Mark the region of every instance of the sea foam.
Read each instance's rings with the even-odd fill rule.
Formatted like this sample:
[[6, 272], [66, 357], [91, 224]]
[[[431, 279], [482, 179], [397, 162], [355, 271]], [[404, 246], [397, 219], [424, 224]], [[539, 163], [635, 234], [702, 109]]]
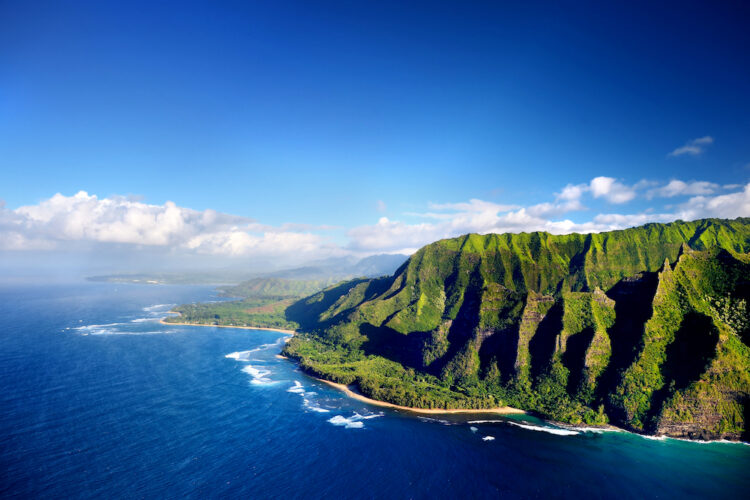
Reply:
[[544, 432], [557, 435], [566, 436], [576, 435], [580, 434], [578, 431], [541, 426], [523, 424], [516, 422], [512, 422], [508, 421], [509, 424], [529, 430]]
[[169, 308], [175, 305], [176, 304], [154, 304], [156, 305], [146, 306], [148, 307], [143, 307], [142, 311], [150, 312], [157, 311], [157, 310]]
[[328, 422], [337, 426], [342, 426], [348, 429], [359, 429], [364, 428], [364, 423], [361, 421], [380, 417], [384, 415], [383, 413], [367, 415], [361, 415], [356, 412], [350, 417], [345, 417], [341, 415], [337, 415], [329, 419]]
[[307, 409], [315, 412], [322, 413], [329, 413], [330, 411], [331, 410], [327, 409], [321, 407], [307, 398], [303, 398], [303, 406]]
[[248, 374], [252, 377], [251, 383], [255, 385], [268, 385], [274, 382], [266, 376], [271, 374], [271, 370], [266, 370], [254, 367], [253, 365], [248, 364], [241, 370]]
[[300, 382], [295, 380], [294, 383], [295, 385], [287, 389], [287, 393], [288, 392], [299, 394], [304, 394], [305, 392], [304, 388]]
[[225, 358], [237, 360], [235, 361], [249, 361], [248, 357], [251, 353], [253, 351], [240, 351], [231, 353], [225, 355]]

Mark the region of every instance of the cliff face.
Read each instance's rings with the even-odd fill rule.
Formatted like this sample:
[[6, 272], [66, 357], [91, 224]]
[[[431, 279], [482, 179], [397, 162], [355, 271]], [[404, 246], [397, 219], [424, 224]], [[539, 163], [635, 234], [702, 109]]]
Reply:
[[570, 422], [613, 423], [639, 431], [680, 436], [742, 439], [750, 398], [750, 359], [747, 303], [750, 298], [750, 219], [658, 223], [611, 233], [554, 236], [544, 233], [465, 236], [436, 242], [421, 249], [391, 277], [343, 283], [298, 302], [287, 310], [287, 316], [311, 333], [290, 344], [287, 351], [320, 376], [356, 383], [370, 395], [413, 406], [482, 405], [503, 402]]

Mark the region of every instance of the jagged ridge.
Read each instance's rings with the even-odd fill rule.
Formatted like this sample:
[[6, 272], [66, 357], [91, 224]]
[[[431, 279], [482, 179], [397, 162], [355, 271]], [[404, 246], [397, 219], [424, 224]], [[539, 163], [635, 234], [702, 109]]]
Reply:
[[547, 233], [471, 235], [436, 242], [419, 250], [392, 277], [343, 283], [289, 306], [286, 316], [311, 333], [288, 344], [287, 353], [300, 359], [304, 367], [324, 377], [356, 384], [371, 396], [411, 406], [490, 406], [501, 401], [570, 422], [602, 423], [608, 420], [635, 430], [680, 435], [740, 438], [743, 433], [750, 384], [748, 380], [747, 313], [750, 236], [750, 219], [710, 220], [656, 224], [599, 234], [554, 236]]

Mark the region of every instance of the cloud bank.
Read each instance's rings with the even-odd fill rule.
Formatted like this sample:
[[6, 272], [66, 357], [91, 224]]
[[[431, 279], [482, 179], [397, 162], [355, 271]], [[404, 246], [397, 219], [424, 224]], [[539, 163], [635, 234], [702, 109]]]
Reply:
[[[467, 233], [490, 233], [544, 231], [556, 234], [575, 232], [595, 232], [626, 228], [650, 222], [666, 222], [678, 219], [689, 220], [708, 217], [732, 218], [750, 215], [750, 183], [721, 186], [711, 182], [673, 179], [664, 183], [644, 180], [632, 185], [611, 177], [598, 176], [585, 183], [566, 185], [548, 201], [525, 206], [472, 199], [462, 202], [429, 204], [423, 212], [402, 214], [391, 218], [382, 216], [373, 224], [359, 226], [344, 230], [330, 226], [314, 227], [291, 223], [278, 226], [266, 225], [250, 218], [207, 210], [200, 211], [178, 206], [172, 202], [157, 205], [118, 196], [103, 198], [82, 191], [72, 196], [57, 194], [37, 204], [10, 209], [0, 205], [0, 250], [7, 252], [51, 252], [86, 246], [102, 252], [111, 247], [146, 254], [155, 251], [175, 255], [207, 256], [228, 259], [267, 259], [290, 264], [331, 257], [349, 255], [361, 256], [386, 252], [411, 252], [430, 242]], [[619, 210], [608, 210], [593, 214], [587, 204], [592, 203], [611, 208], [623, 206], [640, 199], [640, 210], [630, 213]], [[642, 206], [660, 199], [671, 202], [657, 210], [655, 206]], [[341, 238], [334, 243], [331, 232], [341, 231]]]
[[14, 210], [0, 209], [0, 250], [49, 250], [63, 248], [69, 243], [78, 242], [131, 245], [135, 247], [165, 247], [171, 250], [183, 250], [200, 254], [230, 256], [270, 256], [288, 253], [316, 255], [329, 246], [320, 235], [304, 231], [305, 226], [291, 226], [274, 227], [260, 224], [249, 218], [216, 212], [212, 210], [198, 211], [178, 206], [170, 200], [162, 205], [153, 205], [121, 197], [102, 198], [81, 191], [73, 196], [56, 195], [35, 205], [23, 206]]
[[[523, 207], [496, 204], [475, 200], [465, 203], [432, 205], [440, 211], [420, 214], [434, 221], [410, 223], [382, 218], [375, 224], [357, 227], [349, 231], [350, 248], [371, 251], [396, 251], [417, 248], [432, 241], [468, 233], [491, 233], [545, 231], [555, 234], [599, 232], [627, 228], [651, 222], [668, 222], [680, 219], [689, 220], [712, 217], [731, 218], [750, 216], [750, 184], [730, 187], [739, 190], [733, 193], [710, 195], [722, 189], [718, 184], [699, 181], [688, 182], [673, 180], [666, 184], [645, 190], [656, 183], [649, 181], [642, 181], [630, 186], [608, 177], [596, 177], [588, 183], [565, 186], [556, 196], [555, 201]], [[576, 222], [563, 216], [569, 213], [586, 210], [583, 200], [585, 196], [604, 199], [612, 204], [621, 205], [634, 199], [643, 191], [643, 198], [692, 196], [664, 211], [655, 211], [651, 208], [634, 213], [600, 213], [583, 222]]]

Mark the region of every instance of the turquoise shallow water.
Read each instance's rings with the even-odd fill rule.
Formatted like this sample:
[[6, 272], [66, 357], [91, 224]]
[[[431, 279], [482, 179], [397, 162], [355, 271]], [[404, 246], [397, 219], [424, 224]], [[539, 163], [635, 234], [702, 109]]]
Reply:
[[160, 325], [158, 321], [173, 303], [217, 299], [210, 287], [87, 284], [0, 287], [0, 409], [0, 496], [9, 497], [203, 498], [207, 497], [402, 498], [508, 497], [518, 498], [745, 498], [750, 488], [750, 446], [739, 444], [704, 444], [670, 440], [652, 440], [626, 433], [569, 432], [527, 417], [489, 421], [485, 415], [426, 419], [353, 401], [297, 371], [293, 363], [275, 358], [284, 336], [277, 332]]

